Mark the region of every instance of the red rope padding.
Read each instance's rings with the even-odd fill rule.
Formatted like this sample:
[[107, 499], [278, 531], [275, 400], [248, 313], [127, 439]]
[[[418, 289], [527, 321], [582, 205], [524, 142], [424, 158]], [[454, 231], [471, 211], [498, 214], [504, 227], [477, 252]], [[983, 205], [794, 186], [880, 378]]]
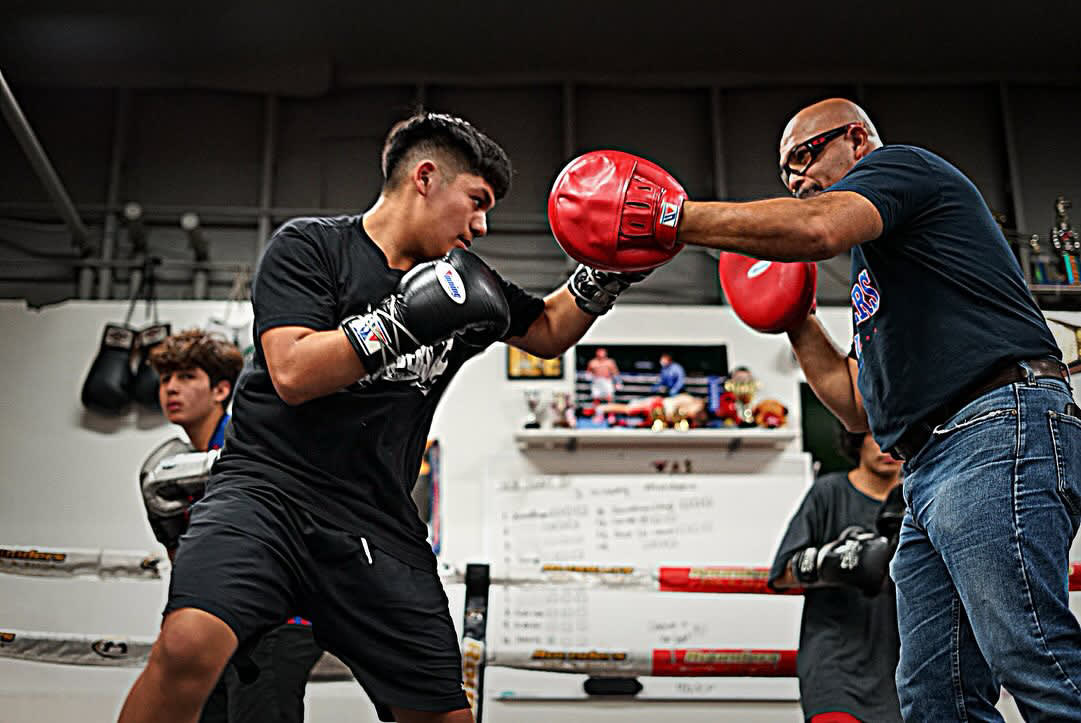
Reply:
[[[674, 592], [704, 593], [781, 594], [803, 594], [802, 588], [794, 588], [776, 592], [766, 585], [770, 568], [759, 567], [712, 566], [699, 566], [695, 567], [658, 567], [659, 591]], [[1074, 562], [1070, 564], [1069, 579], [1069, 591], [1081, 591], [1081, 563]]]
[[788, 589], [780, 592], [771, 589], [766, 585], [770, 569], [765, 567], [705, 566], [694, 567], [659, 567], [658, 572], [660, 591], [674, 592], [723, 593], [763, 594], [802, 594], [803, 590], [799, 588]]
[[723, 676], [792, 677], [796, 675], [797, 650], [733, 649], [654, 649], [653, 654], [652, 675], [671, 677], [696, 676], [719, 677]]

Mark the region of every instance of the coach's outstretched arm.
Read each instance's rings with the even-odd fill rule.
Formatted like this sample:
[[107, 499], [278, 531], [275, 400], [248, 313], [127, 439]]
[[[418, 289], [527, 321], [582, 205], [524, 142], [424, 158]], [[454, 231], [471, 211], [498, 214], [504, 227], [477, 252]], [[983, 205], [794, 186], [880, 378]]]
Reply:
[[[679, 181], [649, 161], [615, 151], [594, 151], [571, 161], [558, 177], [548, 205], [549, 220], [558, 242], [584, 262], [638, 254], [651, 261], [674, 253], [685, 243], [758, 258], [785, 261], [810, 261], [832, 257], [858, 244], [878, 237], [882, 231], [882, 220], [874, 205], [857, 193], [840, 191], [808, 199], [774, 199], [744, 203], [689, 201]], [[764, 273], [741, 285], [740, 292], [755, 297], [748, 305], [759, 307], [775, 298], [792, 307], [765, 315], [782, 322], [760, 331], [786, 331], [805, 374], [816, 394], [852, 432], [867, 429], [867, 420], [855, 382], [858, 372], [854, 362], [837, 349], [810, 310], [814, 307], [799, 288], [795, 294], [775, 286], [780, 274]], [[806, 276], [801, 284], [813, 284], [813, 278]]]

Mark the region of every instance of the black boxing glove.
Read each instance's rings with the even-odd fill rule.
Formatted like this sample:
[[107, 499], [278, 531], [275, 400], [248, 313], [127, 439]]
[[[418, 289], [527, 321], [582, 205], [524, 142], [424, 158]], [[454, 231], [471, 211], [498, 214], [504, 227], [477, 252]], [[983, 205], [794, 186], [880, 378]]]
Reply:
[[149, 523], [157, 540], [170, 550], [177, 548], [180, 536], [187, 530], [190, 506], [203, 497], [211, 468], [221, 452], [217, 449], [206, 452], [199, 452], [177, 437], [160, 445], [152, 451], [142, 465], [139, 475], [140, 488]]
[[130, 365], [130, 358], [135, 340], [135, 333], [130, 327], [113, 324], [106, 324], [100, 348], [85, 379], [81, 392], [81, 401], [88, 409], [118, 415], [131, 400], [133, 374]]
[[819, 548], [809, 547], [793, 555], [789, 565], [793, 575], [804, 587], [837, 586], [853, 587], [860, 590], [869, 597], [877, 595], [882, 589], [888, 574], [889, 565], [895, 546], [886, 538], [857, 526], [853, 526], [845, 529], [837, 539]]
[[483, 261], [468, 251], [456, 249], [442, 259], [419, 264], [403, 276], [396, 290], [368, 313], [349, 317], [341, 322], [342, 328], [368, 373], [372, 375], [401, 356], [456, 335], [477, 346], [505, 336], [510, 324], [510, 310], [497, 276]]
[[153, 409], [160, 409], [159, 392], [160, 379], [158, 374], [151, 365], [149, 360], [152, 351], [163, 342], [171, 333], [171, 325], [167, 323], [155, 323], [140, 331], [137, 335], [138, 358], [137, 367], [132, 387], [132, 397], [138, 402]]
[[587, 313], [598, 316], [605, 314], [611, 309], [619, 295], [632, 284], [644, 280], [650, 272], [621, 272], [597, 270], [580, 263], [568, 281], [568, 288], [580, 308]]

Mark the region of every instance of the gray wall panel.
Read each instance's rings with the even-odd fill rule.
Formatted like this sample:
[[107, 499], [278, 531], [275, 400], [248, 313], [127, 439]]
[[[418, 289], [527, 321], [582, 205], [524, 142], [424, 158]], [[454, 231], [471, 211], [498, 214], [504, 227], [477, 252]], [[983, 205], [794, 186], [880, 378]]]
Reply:
[[729, 197], [733, 200], [746, 200], [787, 195], [779, 176], [778, 144], [784, 127], [793, 114], [807, 104], [833, 96], [853, 97], [850, 87], [817, 87], [775, 88], [746, 88], [725, 90], [722, 95], [725, 163], [728, 180]]
[[922, 146], [942, 156], [955, 165], [976, 184], [991, 207], [1000, 212], [1010, 212], [1006, 194], [1008, 171], [1006, 165], [1001, 110], [997, 85], [982, 86], [870, 87], [866, 90], [864, 107], [870, 115], [885, 143], [898, 143]]
[[[279, 98], [271, 201], [278, 223], [296, 209], [364, 210], [380, 189], [379, 152], [388, 127], [411, 111], [420, 92], [429, 108], [463, 114], [507, 148], [517, 168], [512, 193], [491, 215], [491, 234], [477, 249], [510, 278], [533, 291], [546, 292], [564, 282], [571, 265], [547, 231], [543, 212], [552, 179], [565, 162], [566, 129], [575, 152], [604, 147], [637, 151], [671, 169], [695, 198], [712, 198], [715, 164], [709, 87], [669, 89], [593, 84], [571, 85], [570, 122], [564, 127], [564, 84], [550, 80], [493, 85], [448, 81], [421, 89], [405, 84], [337, 89], [319, 97]], [[191, 260], [189, 243], [176, 226], [179, 210], [213, 206], [202, 218], [213, 262], [255, 263], [258, 196], [263, 165], [266, 97], [235, 92], [135, 91], [132, 96], [127, 161], [121, 171], [121, 200], [139, 200], [149, 212], [151, 254]], [[777, 143], [784, 124], [804, 104], [835, 95], [861, 98], [887, 141], [922, 144], [952, 160], [976, 182], [994, 208], [1008, 210], [1006, 145], [998, 86], [981, 80], [948, 84], [799, 85], [788, 87], [722, 87], [719, 91], [720, 160], [731, 199], [748, 199], [784, 195], [777, 173]], [[0, 251], [0, 295], [25, 297], [35, 304], [71, 295], [75, 272], [55, 257], [68, 251], [71, 241], [10, 133], [0, 135], [0, 217]], [[1076, 118], [1081, 116], [1081, 88], [1010, 84], [1007, 90], [1024, 211], [1032, 230], [1046, 236], [1055, 196], [1062, 193], [1081, 205], [1081, 147], [1075, 141]], [[17, 95], [91, 228], [91, 239], [100, 239], [115, 110], [115, 91], [28, 87]], [[627, 293], [630, 300], [705, 304], [719, 299], [713, 257], [691, 249]], [[847, 258], [841, 257], [822, 265], [819, 303], [843, 303], [847, 297]], [[190, 298], [191, 269], [174, 267], [163, 272], [162, 297]], [[220, 298], [227, 294], [233, 271], [212, 272], [209, 295]], [[130, 259], [131, 246], [122, 228], [114, 258]], [[124, 296], [128, 271], [119, 268], [114, 296]]]
[[576, 95], [575, 123], [577, 127], [576, 152], [607, 148], [639, 154], [663, 166], [676, 176], [692, 197], [707, 198], [712, 196], [713, 174], [708, 90], [702, 89], [672, 90], [578, 87]]
[[223, 93], [169, 91], [136, 93], [132, 99], [126, 173], [122, 184], [121, 199], [138, 201], [145, 204], [212, 205], [253, 205], [257, 203], [261, 164], [263, 104], [258, 96]]
[[393, 123], [409, 115], [416, 102], [416, 89], [408, 86], [388, 86], [339, 91], [320, 98], [282, 99], [280, 105], [277, 145], [278, 152], [272, 204], [282, 207], [315, 207], [364, 208], [376, 197], [381, 186], [380, 153], [385, 135]]
[[[74, 89], [63, 90], [15, 87], [12, 91], [27, 120], [75, 203], [101, 203], [105, 199], [114, 121], [114, 92], [109, 90]], [[48, 201], [48, 196], [7, 123], [0, 121], [0, 201]]]
[[500, 216], [544, 213], [551, 183], [564, 161], [562, 157], [562, 91], [559, 86], [543, 86], [512, 88], [462, 88], [432, 87], [428, 89], [427, 104], [430, 109], [461, 115], [487, 133], [507, 151], [515, 170], [510, 194], [492, 212], [492, 227], [497, 229]]
[[1077, 134], [1081, 123], [1081, 87], [1011, 87], [1009, 94], [1019, 162], [1022, 188], [1021, 200], [1029, 229], [1021, 230], [1039, 234], [1045, 240], [1054, 219], [1054, 202], [1057, 195], [1064, 195], [1075, 203], [1071, 215], [1075, 229], [1081, 229], [1081, 140]]

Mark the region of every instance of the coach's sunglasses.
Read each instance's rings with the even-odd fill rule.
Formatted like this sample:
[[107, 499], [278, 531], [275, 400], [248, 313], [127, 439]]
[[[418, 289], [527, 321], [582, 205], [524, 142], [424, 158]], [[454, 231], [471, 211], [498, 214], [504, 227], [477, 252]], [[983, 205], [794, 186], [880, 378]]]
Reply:
[[844, 125], [821, 133], [797, 145], [790, 151], [781, 171], [781, 179], [786, 187], [792, 174], [804, 175], [832, 139], [843, 136], [849, 128], [860, 123], [856, 122], [851, 122]]

